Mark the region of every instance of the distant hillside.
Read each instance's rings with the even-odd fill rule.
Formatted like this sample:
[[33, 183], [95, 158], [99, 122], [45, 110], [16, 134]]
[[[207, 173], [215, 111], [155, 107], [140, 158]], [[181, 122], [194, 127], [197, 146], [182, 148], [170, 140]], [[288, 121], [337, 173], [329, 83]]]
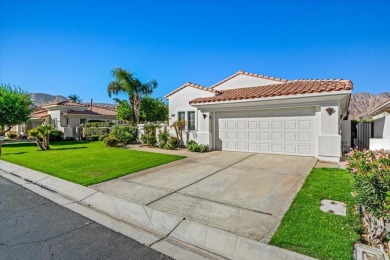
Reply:
[[349, 108], [349, 119], [358, 119], [363, 116], [367, 115], [367, 113], [390, 98], [390, 92], [386, 92], [376, 95], [371, 94], [362, 92], [363, 93], [360, 93], [352, 94], [351, 100]]
[[[42, 93], [31, 93], [30, 95], [35, 107], [40, 107], [45, 104], [55, 102], [59, 102], [64, 101], [69, 99], [61, 95], [53, 95]], [[116, 104], [102, 103], [97, 103], [93, 102], [94, 105], [100, 106], [104, 106], [113, 107], [117, 106]], [[84, 102], [84, 104], [88, 105], [91, 103], [89, 102]]]
[[39, 107], [43, 105], [44, 104], [54, 102], [59, 102], [67, 100], [67, 98], [61, 95], [53, 95], [42, 93], [31, 93], [30, 95], [33, 102], [35, 106]]

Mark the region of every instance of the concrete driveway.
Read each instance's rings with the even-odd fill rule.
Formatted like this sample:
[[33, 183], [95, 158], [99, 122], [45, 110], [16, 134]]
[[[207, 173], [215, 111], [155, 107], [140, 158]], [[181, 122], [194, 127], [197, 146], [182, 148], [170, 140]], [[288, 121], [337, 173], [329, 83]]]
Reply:
[[93, 188], [112, 195], [133, 201], [175, 214], [253, 239], [268, 242], [277, 228], [281, 219], [298, 191], [317, 160], [311, 157], [305, 157], [235, 152], [214, 151], [209, 153], [196, 155], [188, 158], [93, 186]]

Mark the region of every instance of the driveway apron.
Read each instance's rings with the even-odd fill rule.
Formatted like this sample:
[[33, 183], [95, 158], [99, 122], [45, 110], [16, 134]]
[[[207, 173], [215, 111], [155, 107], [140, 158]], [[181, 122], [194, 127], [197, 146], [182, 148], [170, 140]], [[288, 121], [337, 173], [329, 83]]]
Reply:
[[233, 152], [215, 151], [208, 153], [202, 154], [133, 174], [93, 186], [91, 187], [103, 192], [185, 217], [218, 228], [253, 239], [268, 242], [277, 228], [284, 214], [309, 173], [316, 163], [317, 159], [309, 157]]

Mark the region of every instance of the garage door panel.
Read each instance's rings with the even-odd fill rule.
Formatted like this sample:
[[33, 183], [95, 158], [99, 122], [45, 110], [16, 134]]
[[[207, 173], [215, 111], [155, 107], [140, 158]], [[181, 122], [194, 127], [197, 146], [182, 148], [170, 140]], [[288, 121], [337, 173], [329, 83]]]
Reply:
[[313, 141], [312, 140], [312, 134], [309, 132], [302, 132], [298, 134], [298, 141], [307, 142]]
[[260, 121], [259, 124], [259, 128], [262, 129], [269, 129], [270, 127], [270, 122], [266, 121]]
[[227, 139], [231, 139], [235, 140], [237, 137], [236, 133], [234, 132], [227, 132]]
[[271, 128], [274, 129], [282, 129], [282, 123], [284, 122], [280, 121], [272, 121], [271, 124]]
[[297, 134], [294, 132], [287, 132], [286, 131], [284, 140], [287, 141], [297, 141], [297, 136], [296, 138]]
[[294, 130], [297, 129], [297, 124], [296, 120], [287, 120], [284, 122], [285, 126], [284, 129]]
[[311, 121], [309, 120], [300, 120], [298, 121], [299, 123], [299, 128], [300, 130], [304, 130], [311, 129], [312, 127]]
[[259, 139], [263, 141], [269, 141], [270, 139], [270, 133], [266, 132], [260, 132], [259, 135]]
[[237, 124], [237, 129], [246, 129], [247, 127], [247, 122], [245, 121], [238, 121]]
[[281, 144], [271, 144], [271, 151], [275, 153], [282, 153], [283, 151], [283, 145]]
[[249, 132], [248, 135], [248, 140], [249, 140], [253, 141], [258, 140], [258, 133], [256, 132]]
[[285, 144], [284, 147], [285, 148], [284, 151], [285, 153], [290, 154], [296, 154], [297, 150], [297, 145], [293, 144]]
[[259, 151], [262, 152], [271, 152], [270, 149], [270, 144], [266, 144], [263, 143], [259, 144]]
[[284, 135], [280, 132], [273, 132], [272, 135], [272, 141], [281, 141], [283, 140], [282, 136]]
[[227, 129], [232, 130], [232, 129], [236, 129], [236, 122], [234, 121], [228, 121], [227, 124]]
[[249, 121], [248, 122], [248, 129], [258, 129], [258, 122], [256, 121], [251, 120]]
[[238, 132], [237, 135], [237, 139], [240, 140], [247, 140], [247, 133], [245, 132]]
[[314, 130], [314, 120], [315, 108], [304, 108], [300, 109], [263, 110], [239, 112], [241, 111], [217, 113], [216, 116], [217, 124], [216, 133], [217, 135], [216, 146], [223, 150], [248, 151], [264, 153], [290, 154], [295, 155], [311, 156], [314, 152], [314, 139], [315, 135]]
[[254, 152], [258, 151], [258, 144], [256, 143], [249, 143], [248, 146], [248, 151], [253, 151]]
[[237, 145], [237, 150], [242, 151], [246, 151], [248, 150], [247, 145], [247, 143], [242, 142], [238, 142]]
[[301, 155], [312, 155], [312, 150], [310, 145], [298, 145], [298, 153]]

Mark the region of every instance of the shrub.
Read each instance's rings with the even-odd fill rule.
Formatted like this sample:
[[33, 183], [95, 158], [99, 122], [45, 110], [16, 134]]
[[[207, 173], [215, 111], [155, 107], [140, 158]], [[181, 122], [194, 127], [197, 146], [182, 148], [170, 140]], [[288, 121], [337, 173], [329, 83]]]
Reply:
[[137, 135], [137, 128], [132, 126], [117, 126], [111, 131], [110, 135], [115, 136], [118, 140], [119, 142], [124, 144], [133, 143], [136, 141]]
[[153, 147], [157, 144], [157, 140], [156, 137], [150, 134], [143, 134], [141, 137], [141, 139], [142, 143], [148, 146]]
[[348, 169], [353, 175], [355, 182], [356, 198], [358, 203], [362, 205], [363, 209], [363, 221], [368, 230], [368, 238], [371, 243], [382, 243], [386, 237], [385, 220], [390, 221], [390, 151], [382, 150], [373, 151], [365, 150], [364, 151], [352, 150], [349, 154]]
[[187, 142], [187, 150], [194, 152], [199, 152], [203, 153], [208, 151], [209, 149], [208, 145], [199, 145], [196, 141], [192, 140], [191, 140]]
[[101, 137], [100, 139], [102, 139], [106, 136], [107, 136], [109, 132], [109, 128], [107, 127], [85, 127], [84, 130], [85, 141], [98, 141], [99, 139], [100, 138], [98, 137], [103, 136], [103, 138]]
[[59, 130], [52, 130], [50, 134], [50, 141], [61, 141], [63, 138], [63, 132]]
[[102, 141], [108, 136], [110, 136], [106, 134], [104, 135], [99, 135], [98, 137], [98, 141]]
[[114, 125], [114, 123], [108, 122], [97, 122], [89, 121], [89, 122], [84, 124], [85, 127], [109, 127], [113, 125]]
[[37, 137], [39, 133], [37, 128], [33, 128], [33, 129], [28, 130], [28, 136], [31, 137]]
[[17, 133], [14, 131], [10, 131], [7, 133], [7, 137], [10, 139], [13, 139], [17, 137]]
[[110, 136], [105, 137], [103, 141], [105, 145], [106, 146], [113, 147], [117, 146], [119, 142], [117, 138], [113, 136], [108, 135]]
[[172, 136], [168, 139], [168, 143], [175, 148], [178, 148], [179, 146], [179, 139], [177, 138], [178, 137]]
[[67, 141], [73, 141], [77, 140], [73, 137], [67, 136], [69, 137], [65, 137], [64, 140]]

